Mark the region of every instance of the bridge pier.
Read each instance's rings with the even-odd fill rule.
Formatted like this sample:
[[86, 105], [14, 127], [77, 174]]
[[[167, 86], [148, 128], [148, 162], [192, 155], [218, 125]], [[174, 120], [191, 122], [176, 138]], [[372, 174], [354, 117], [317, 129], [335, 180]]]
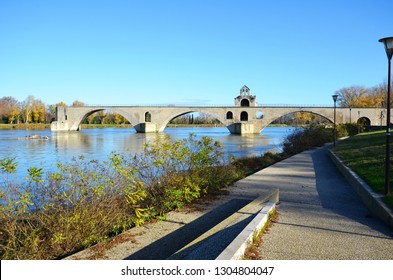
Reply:
[[55, 121], [51, 123], [51, 131], [70, 131], [69, 126], [67, 121]]
[[135, 130], [139, 133], [154, 133], [158, 132], [157, 127], [155, 123], [147, 122], [143, 123], [139, 123], [138, 125], [134, 126]]
[[259, 134], [260, 132], [261, 131], [257, 129], [255, 124], [249, 123], [234, 123], [227, 126], [227, 127], [231, 134], [245, 135], [246, 134]]

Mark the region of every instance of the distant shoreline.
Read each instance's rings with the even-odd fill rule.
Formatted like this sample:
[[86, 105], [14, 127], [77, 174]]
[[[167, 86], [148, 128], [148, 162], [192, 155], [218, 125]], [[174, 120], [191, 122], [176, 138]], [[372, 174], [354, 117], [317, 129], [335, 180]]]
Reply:
[[[0, 124], [0, 129], [12, 129], [39, 130], [50, 129], [51, 124], [33, 123], [21, 123], [17, 124]], [[103, 128], [131, 128], [134, 127], [130, 124], [82, 124], [82, 129]], [[226, 127], [222, 124], [168, 124], [167, 127], [173, 128], [192, 127]], [[280, 124], [270, 124], [269, 127], [283, 127], [292, 126], [294, 125]]]
[[0, 124], [0, 129], [16, 129], [35, 130], [41, 130], [50, 128], [50, 124], [46, 124], [38, 123], [37, 124], [33, 123], [27, 123], [29, 124], [24, 123], [20, 123], [18, 124]]

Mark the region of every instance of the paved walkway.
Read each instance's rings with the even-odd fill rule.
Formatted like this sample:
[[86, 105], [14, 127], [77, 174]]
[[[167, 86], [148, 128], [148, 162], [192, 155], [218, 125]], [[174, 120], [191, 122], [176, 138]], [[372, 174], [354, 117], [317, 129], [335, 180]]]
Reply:
[[[212, 201], [200, 201], [185, 209], [168, 213], [166, 220], [154, 223], [149, 223], [139, 228], [133, 228], [109, 243], [103, 243], [69, 257], [69, 259], [166, 259], [203, 233], [260, 195], [269, 194], [271, 190], [280, 188], [279, 220], [264, 237], [261, 252], [264, 259], [393, 259], [393, 232], [377, 219], [373, 218], [367, 209], [361, 202], [357, 195], [336, 168], [327, 154], [327, 147], [299, 154], [269, 167], [236, 183], [236, 187], [229, 188], [230, 193]], [[204, 255], [201, 259], [210, 259], [209, 255]], [[213, 251], [212, 246], [208, 250]]]
[[278, 187], [280, 191], [279, 220], [263, 238], [263, 242], [260, 252], [264, 259], [389, 259], [393, 260], [393, 231], [371, 215], [351, 187], [333, 164], [327, 153], [327, 147], [305, 152], [297, 155], [263, 170], [239, 183], [244, 186], [250, 183], [258, 184], [260, 188]]

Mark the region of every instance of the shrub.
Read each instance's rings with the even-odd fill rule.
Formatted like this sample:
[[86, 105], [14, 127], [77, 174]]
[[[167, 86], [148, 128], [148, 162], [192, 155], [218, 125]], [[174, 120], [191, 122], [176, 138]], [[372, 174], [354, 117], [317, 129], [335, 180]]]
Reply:
[[214, 142], [210, 137], [203, 137], [198, 140], [194, 134], [190, 134], [189, 138], [180, 140], [172, 141], [169, 136], [160, 137], [154, 142], [147, 144], [145, 150], [145, 154], [137, 156], [133, 159], [138, 167], [138, 178], [144, 182], [148, 195], [147, 201], [159, 215], [175, 208], [179, 208], [195, 199], [207, 194], [215, 192], [223, 187], [227, 186], [232, 177], [227, 172], [225, 176], [216, 172], [221, 166], [228, 166], [228, 162], [224, 160], [223, 146], [218, 142]]
[[363, 126], [358, 125], [354, 123], [347, 123], [343, 124], [339, 124], [336, 126], [337, 132], [337, 137], [341, 137], [350, 136], [356, 135], [360, 130], [362, 131], [364, 130]]
[[58, 164], [58, 170], [48, 174], [45, 179], [42, 168], [33, 167], [28, 170], [29, 174], [27, 184], [16, 185], [11, 181], [5, 182], [2, 188], [0, 219], [2, 221], [1, 232], [0, 253], [2, 258], [15, 259], [50, 259], [60, 257], [103, 240], [132, 226], [142, 223], [144, 209], [140, 208], [140, 203], [147, 196], [142, 184], [134, 180], [134, 170], [122, 165], [119, 157], [115, 155], [107, 162], [87, 161], [82, 158], [75, 159], [69, 164]]
[[297, 129], [286, 137], [283, 142], [282, 147], [283, 145], [283, 152], [285, 156], [290, 156], [301, 152], [309, 149], [321, 146], [326, 143], [333, 141], [333, 130], [329, 128], [326, 128], [322, 126], [311, 126], [307, 128], [301, 128]]
[[238, 172], [243, 172], [243, 176], [249, 175], [279, 161], [283, 159], [283, 155], [284, 154], [280, 153], [267, 152], [260, 156], [255, 156], [236, 159], [234, 160], [233, 165], [237, 167]]
[[240, 173], [224, 159], [221, 144], [207, 137], [197, 138], [193, 134], [187, 139], [174, 141], [167, 137], [160, 138], [147, 145], [143, 155], [126, 156], [113, 153], [108, 161], [85, 160], [82, 156], [67, 163], [58, 163], [56, 171], [45, 174], [42, 168], [32, 167], [28, 169], [28, 181], [24, 184], [17, 184], [14, 177], [17, 164], [14, 159], [7, 158], [0, 161], [0, 172], [4, 179], [0, 189], [0, 254], [2, 259], [53, 259], [62, 257], [106, 239], [134, 226], [139, 226], [151, 218], [175, 208], [179, 208], [197, 198], [216, 191], [232, 183]]

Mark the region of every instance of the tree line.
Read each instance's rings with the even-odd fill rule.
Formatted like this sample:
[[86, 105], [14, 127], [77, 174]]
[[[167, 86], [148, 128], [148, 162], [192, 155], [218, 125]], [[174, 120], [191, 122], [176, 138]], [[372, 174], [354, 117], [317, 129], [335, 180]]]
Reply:
[[[19, 101], [13, 97], [7, 96], [0, 99], [0, 123], [16, 124], [23, 123], [50, 123], [55, 120], [56, 107], [61, 106], [68, 107], [67, 103], [61, 102], [51, 105], [47, 105], [39, 99], [36, 99], [34, 96], [30, 95], [23, 101]], [[129, 122], [122, 116], [118, 114], [115, 114], [109, 111], [101, 111], [90, 115], [82, 122], [86, 124], [125, 124]], [[86, 103], [76, 100], [69, 106], [76, 107], [85, 106]]]
[[216, 124], [221, 124], [219, 123], [221, 122], [216, 119], [211, 117], [210, 115], [203, 113], [193, 114], [195, 113], [190, 113], [177, 117], [170, 121], [170, 124], [181, 125], [193, 125], [207, 124], [211, 125]]
[[[347, 108], [349, 107], [353, 108], [358, 107], [369, 107], [382, 108], [386, 107], [387, 95], [387, 81], [376, 86], [369, 88], [362, 86], [356, 85], [342, 88], [335, 92], [338, 96], [337, 103], [338, 101], [338, 106]], [[393, 102], [391, 99], [391, 106]]]

